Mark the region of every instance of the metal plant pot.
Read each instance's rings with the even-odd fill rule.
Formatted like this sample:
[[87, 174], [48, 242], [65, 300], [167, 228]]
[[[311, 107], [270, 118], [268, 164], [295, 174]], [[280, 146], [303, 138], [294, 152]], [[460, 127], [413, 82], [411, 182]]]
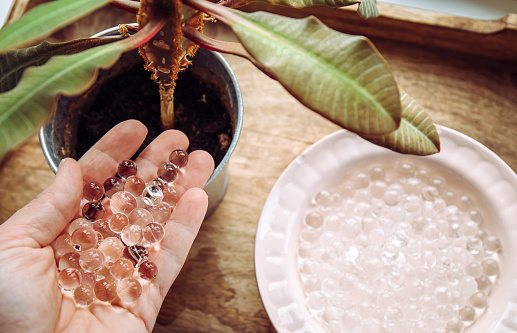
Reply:
[[[217, 208], [225, 193], [229, 176], [227, 168], [228, 162], [236, 146], [242, 128], [243, 108], [242, 98], [237, 79], [226, 61], [219, 53], [203, 49], [199, 49], [194, 59], [193, 64], [188, 70], [196, 77], [216, 89], [220, 92], [222, 101], [229, 111], [232, 121], [233, 138], [227, 151], [220, 163], [216, 167], [213, 173], [204, 188], [208, 195], [209, 203], [207, 217]], [[72, 148], [76, 140], [78, 116], [69, 111], [82, 97], [59, 97], [55, 112], [49, 121], [40, 131], [40, 141], [44, 155], [51, 169], [56, 172], [61, 159], [73, 156]], [[115, 70], [122, 70], [136, 61], [142, 60], [136, 51], [125, 53], [119, 62], [112, 69], [100, 72], [97, 82], [101, 82], [109, 77]], [[118, 34], [118, 28], [112, 28], [93, 36], [112, 36]]]

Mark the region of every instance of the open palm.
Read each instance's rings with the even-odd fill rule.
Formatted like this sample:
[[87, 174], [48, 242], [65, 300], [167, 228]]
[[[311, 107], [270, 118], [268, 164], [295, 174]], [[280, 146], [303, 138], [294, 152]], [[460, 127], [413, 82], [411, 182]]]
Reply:
[[[164, 298], [183, 265], [189, 250], [202, 222], [207, 206], [207, 197], [202, 188], [213, 171], [213, 160], [208, 153], [200, 151], [192, 152], [185, 170], [175, 182], [182, 196], [165, 227], [166, 232], [159, 251], [150, 252], [150, 259], [157, 264], [159, 270], [157, 278], [152, 282], [142, 284], [142, 294], [136, 302], [126, 304], [118, 299], [111, 303], [96, 301], [86, 308], [77, 307], [69, 296], [61, 292], [57, 282], [58, 272], [50, 244], [77, 214], [81, 204], [83, 181], [95, 181], [100, 182], [116, 174], [117, 165], [134, 154], [145, 138], [146, 132], [145, 126], [136, 121], [126, 121], [113, 129], [77, 162], [71, 159], [65, 159], [60, 166], [54, 182], [34, 200], [15, 214], [0, 227], [0, 332], [117, 332], [151, 332]], [[187, 149], [188, 139], [180, 132], [171, 130], [163, 133], [142, 152], [136, 161], [138, 168], [138, 176], [146, 181], [155, 177], [158, 165], [166, 161], [171, 151], [175, 149]]]

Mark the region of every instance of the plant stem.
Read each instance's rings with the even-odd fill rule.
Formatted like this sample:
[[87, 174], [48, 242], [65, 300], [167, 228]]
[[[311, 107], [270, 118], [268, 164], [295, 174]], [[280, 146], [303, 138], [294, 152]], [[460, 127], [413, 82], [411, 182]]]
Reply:
[[160, 108], [161, 112], [160, 112], [162, 127], [165, 130], [169, 129], [174, 128], [175, 121], [174, 112], [174, 89], [170, 87], [164, 87], [160, 84]]

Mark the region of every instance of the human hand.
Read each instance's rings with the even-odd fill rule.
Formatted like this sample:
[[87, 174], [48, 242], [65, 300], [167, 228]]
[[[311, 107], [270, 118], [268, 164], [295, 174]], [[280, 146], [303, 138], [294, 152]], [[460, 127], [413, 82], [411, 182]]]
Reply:
[[[207, 207], [207, 195], [202, 189], [213, 171], [214, 165], [211, 155], [202, 151], [191, 152], [184, 174], [175, 181], [175, 186], [183, 194], [165, 227], [165, 236], [158, 251], [150, 251], [150, 259], [159, 267], [158, 275], [154, 281], [143, 285], [141, 296], [134, 303], [125, 303], [117, 299], [111, 303], [96, 301], [87, 307], [77, 307], [69, 296], [61, 291], [57, 281], [58, 272], [51, 243], [77, 215], [82, 203], [83, 181], [96, 181], [100, 183], [116, 174], [117, 165], [123, 160], [128, 159], [137, 151], [147, 133], [144, 124], [131, 120], [118, 125], [107, 134], [77, 162], [66, 158], [60, 165], [54, 182], [34, 200], [16, 213], [0, 227], [0, 332], [118, 332], [151, 332], [164, 298], [179, 272], [203, 220]], [[187, 149], [188, 140], [184, 134], [173, 129], [163, 133], [148, 146], [135, 161], [138, 167], [138, 176], [146, 181], [155, 177], [158, 165], [165, 162], [173, 149]]]

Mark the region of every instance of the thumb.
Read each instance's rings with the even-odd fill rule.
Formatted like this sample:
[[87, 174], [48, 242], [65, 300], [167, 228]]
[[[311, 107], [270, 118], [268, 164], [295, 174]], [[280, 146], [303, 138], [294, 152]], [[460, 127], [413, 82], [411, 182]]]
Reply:
[[83, 184], [81, 170], [79, 165], [74, 159], [66, 159], [61, 162], [55, 178], [51, 185], [42, 192], [32, 201], [17, 212], [1, 226], [2, 233], [9, 229], [10, 240], [18, 239], [21, 240], [33, 240], [36, 242], [29, 242], [30, 246], [38, 247], [42, 247], [47, 245], [51, 242], [60, 234], [67, 224], [75, 215], [80, 204]]

